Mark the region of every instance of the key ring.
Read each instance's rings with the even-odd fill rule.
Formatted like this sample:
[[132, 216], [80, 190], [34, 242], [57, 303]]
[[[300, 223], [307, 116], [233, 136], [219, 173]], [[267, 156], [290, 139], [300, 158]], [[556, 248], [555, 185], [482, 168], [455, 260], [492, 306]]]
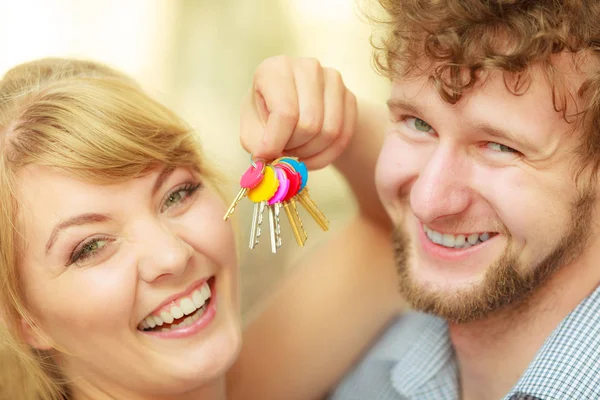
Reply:
[[[258, 168], [258, 167], [254, 159], [253, 152], [249, 154], [251, 155], [250, 156], [251, 164], [254, 168]], [[266, 164], [265, 160], [261, 159], [257, 159], [256, 161], [259, 162], [263, 162], [261, 163]]]

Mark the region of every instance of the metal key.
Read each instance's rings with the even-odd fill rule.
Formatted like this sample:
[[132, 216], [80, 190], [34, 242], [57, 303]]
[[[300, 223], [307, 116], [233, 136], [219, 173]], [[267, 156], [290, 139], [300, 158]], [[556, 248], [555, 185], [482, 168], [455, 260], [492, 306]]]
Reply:
[[307, 235], [304, 229], [302, 221], [297, 211], [293, 198], [296, 195], [301, 184], [301, 176], [295, 172], [292, 167], [284, 163], [277, 163], [276, 167], [281, 168], [285, 173], [290, 183], [288, 192], [281, 203], [282, 204], [287, 217], [298, 245], [303, 246], [307, 239]]
[[275, 230], [276, 247], [277, 249], [281, 247], [282, 245], [281, 231], [280, 218], [281, 203], [277, 203], [273, 206], [274, 208]]
[[247, 196], [254, 204], [253, 216], [249, 244], [250, 249], [252, 249], [258, 244], [261, 231], [260, 226], [262, 222], [262, 217], [266, 203], [276, 192], [279, 186], [279, 180], [277, 179], [275, 171], [273, 167], [267, 165], [264, 170], [264, 175], [260, 183], [247, 192]]
[[329, 230], [329, 222], [322, 211], [318, 207], [314, 201], [310, 196], [308, 191], [308, 187], [306, 187], [308, 179], [308, 171], [304, 163], [297, 160], [297, 159], [289, 157], [283, 157], [275, 161], [278, 163], [285, 163], [291, 166], [301, 177], [301, 185], [299, 189], [299, 192], [295, 198], [311, 216], [324, 232]]
[[272, 253], [277, 253], [277, 251], [281, 246], [282, 240], [281, 242], [281, 237], [280, 233], [281, 233], [279, 217], [279, 210], [278, 205], [274, 205], [268, 207], [271, 246]]
[[261, 227], [263, 220], [263, 216], [265, 204], [263, 201], [259, 203], [254, 203], [254, 207], [253, 214], [250, 237], [249, 242], [249, 248], [252, 249], [259, 243], [259, 239], [262, 232]]
[[272, 252], [275, 254], [282, 244], [280, 221], [279, 217], [280, 211], [280, 202], [284, 199], [288, 192], [289, 188], [289, 180], [284, 171], [280, 168], [273, 166], [277, 177], [279, 181], [279, 186], [276, 192], [271, 199], [268, 200], [267, 204], [269, 215], [271, 244]]
[[251, 189], [255, 187], [262, 181], [264, 175], [265, 163], [258, 161], [250, 166], [242, 176], [240, 182], [241, 189], [240, 190], [227, 211], [224, 217], [225, 221], [229, 219], [233, 214], [237, 205], [246, 194]]
[[307, 187], [298, 193], [296, 197], [298, 201], [304, 208], [312, 217], [321, 228], [324, 231], [328, 231], [329, 227], [329, 222], [323, 213], [318, 207], [314, 201], [310, 196]]
[[283, 157], [276, 160], [279, 163], [285, 163], [291, 166], [299, 174], [302, 179], [299, 191], [295, 198], [315, 221], [323, 231], [329, 230], [329, 222], [323, 213], [308, 193], [308, 187], [306, 187], [308, 180], [308, 170], [303, 162], [291, 157]]

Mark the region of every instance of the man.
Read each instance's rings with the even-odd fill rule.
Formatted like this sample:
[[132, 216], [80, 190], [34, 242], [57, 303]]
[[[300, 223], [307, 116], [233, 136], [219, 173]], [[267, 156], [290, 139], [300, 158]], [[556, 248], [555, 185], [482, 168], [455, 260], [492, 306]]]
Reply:
[[[330, 395], [334, 399], [600, 399], [600, 266], [598, 173], [600, 140], [596, 130], [600, 123], [600, 9], [597, 1], [573, 0], [567, 1], [379, 0], [391, 18], [376, 59], [380, 70], [392, 79], [392, 90], [388, 103], [390, 122], [378, 161], [375, 183], [381, 200], [395, 226], [394, 241], [401, 293], [416, 311], [400, 317]], [[253, 147], [268, 156], [281, 152], [276, 141]], [[358, 137], [377, 126], [359, 121]], [[272, 118], [280, 103], [267, 104]]]
[[378, 163], [376, 181], [383, 204], [396, 225], [394, 240], [402, 295], [421, 312], [401, 317], [334, 393], [333, 399], [500, 399], [504, 398], [585, 399], [600, 398], [600, 318], [600, 247], [598, 231], [598, 128], [600, 88], [599, 29], [600, 6], [595, 1], [389, 1], [382, 1], [393, 21], [394, 34], [389, 34], [379, 65], [393, 80], [389, 106], [391, 123]]

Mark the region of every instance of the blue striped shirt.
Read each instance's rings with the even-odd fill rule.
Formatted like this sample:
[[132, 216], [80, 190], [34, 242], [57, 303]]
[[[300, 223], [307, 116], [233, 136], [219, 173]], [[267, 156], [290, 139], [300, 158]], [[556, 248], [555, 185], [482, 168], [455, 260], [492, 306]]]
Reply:
[[[329, 397], [334, 400], [459, 400], [459, 373], [454, 351], [449, 337], [447, 324], [443, 319], [422, 313], [412, 312], [401, 317], [392, 325], [355, 368], [341, 383]], [[533, 361], [510, 392], [505, 396], [503, 400], [585, 400], [600, 399], [600, 286], [565, 318], [548, 338], [535, 356]]]

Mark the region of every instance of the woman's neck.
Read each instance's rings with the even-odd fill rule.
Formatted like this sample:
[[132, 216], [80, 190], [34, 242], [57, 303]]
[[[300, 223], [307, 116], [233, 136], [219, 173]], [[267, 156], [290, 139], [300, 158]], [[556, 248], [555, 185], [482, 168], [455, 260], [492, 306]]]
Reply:
[[188, 392], [174, 394], [170, 396], [163, 393], [158, 394], [135, 392], [127, 388], [119, 387], [113, 387], [94, 385], [86, 381], [80, 380], [74, 381], [71, 389], [72, 395], [69, 400], [112, 400], [116, 399], [141, 400], [226, 400], [226, 387], [224, 378], [220, 378]]

